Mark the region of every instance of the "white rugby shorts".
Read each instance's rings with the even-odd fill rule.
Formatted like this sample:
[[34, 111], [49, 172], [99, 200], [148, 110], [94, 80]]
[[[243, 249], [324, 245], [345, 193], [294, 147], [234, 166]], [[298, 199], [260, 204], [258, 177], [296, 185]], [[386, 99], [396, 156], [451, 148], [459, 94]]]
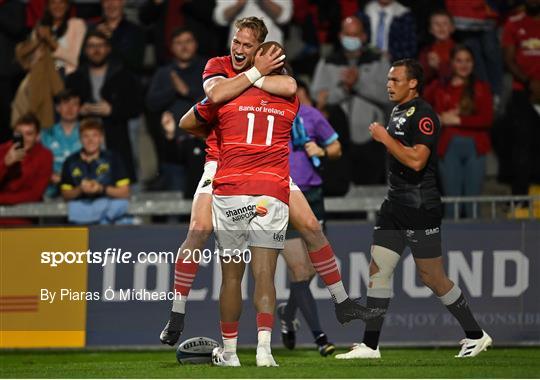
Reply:
[[262, 195], [258, 196], [244, 195], [226, 196], [214, 194], [212, 200], [213, 226], [216, 238], [216, 247], [221, 254], [243, 251], [249, 247], [259, 247], [276, 249], [280, 250], [284, 248], [286, 230], [288, 225], [289, 213], [288, 205], [273, 197]]

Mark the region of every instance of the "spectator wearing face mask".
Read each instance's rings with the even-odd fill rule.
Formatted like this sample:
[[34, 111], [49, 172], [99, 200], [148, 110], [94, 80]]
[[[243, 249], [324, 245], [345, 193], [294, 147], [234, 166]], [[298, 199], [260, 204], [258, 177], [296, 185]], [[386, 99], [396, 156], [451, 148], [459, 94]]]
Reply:
[[384, 120], [383, 109], [389, 106], [386, 88], [387, 75], [390, 65], [386, 57], [366, 45], [367, 37], [363, 23], [356, 17], [348, 17], [342, 23], [340, 34], [340, 47], [326, 59], [321, 59], [317, 65], [311, 89], [311, 94], [319, 110], [323, 111], [329, 106], [339, 105], [347, 116], [349, 122], [351, 143], [349, 158], [353, 167], [360, 169], [354, 171], [352, 179], [356, 184], [366, 184], [385, 183], [385, 169], [384, 148], [372, 140], [369, 133], [369, 126], [373, 121]]

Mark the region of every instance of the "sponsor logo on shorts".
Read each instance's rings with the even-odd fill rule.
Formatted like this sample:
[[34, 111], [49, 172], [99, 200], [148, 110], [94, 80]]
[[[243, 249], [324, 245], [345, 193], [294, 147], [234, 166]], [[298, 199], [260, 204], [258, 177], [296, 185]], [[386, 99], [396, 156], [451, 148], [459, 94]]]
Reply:
[[264, 200], [259, 201], [256, 206], [255, 213], [259, 216], [263, 217], [268, 213], [268, 209], [266, 208], [268, 201], [263, 199]]
[[274, 233], [273, 236], [273, 238], [275, 241], [282, 242], [285, 240], [284, 234]]
[[425, 231], [425, 235], [427, 236], [435, 234], [438, 234], [440, 232], [440, 228], [438, 227], [434, 228], [426, 229]]
[[225, 214], [227, 218], [232, 218], [232, 221], [235, 222], [248, 218], [247, 219], [254, 217], [256, 214], [255, 209], [256, 211], [256, 205], [252, 204], [242, 207], [226, 211]]
[[418, 241], [415, 237], [415, 231], [410, 229], [408, 229], [405, 231], [407, 238], [410, 242], [417, 243]]

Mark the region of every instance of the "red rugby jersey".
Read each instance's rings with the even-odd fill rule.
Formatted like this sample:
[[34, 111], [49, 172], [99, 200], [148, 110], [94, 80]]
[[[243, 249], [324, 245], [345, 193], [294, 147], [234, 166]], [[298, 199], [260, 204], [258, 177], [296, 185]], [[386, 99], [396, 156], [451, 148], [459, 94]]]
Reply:
[[[201, 122], [205, 124], [212, 125], [215, 121], [216, 113], [218, 106], [211, 104], [207, 97], [201, 101], [196, 104], [193, 108], [196, 118]], [[219, 148], [218, 139], [216, 135], [216, 129], [213, 127], [210, 133], [205, 142], [207, 147], [206, 150], [206, 154], [205, 163], [212, 161], [219, 161]]]
[[[233, 68], [230, 55], [215, 57], [208, 61], [203, 72], [203, 82], [214, 77], [223, 77], [228, 78], [236, 76], [238, 73]], [[208, 137], [207, 136], [206, 143], [207, 147], [206, 152], [206, 162], [219, 160], [219, 141], [214, 128]], [[209, 102], [206, 98], [202, 102], [198, 103], [195, 109], [197, 116], [197, 111], [201, 117], [201, 121], [210, 124], [213, 119], [214, 119], [217, 108], [209, 103]]]
[[217, 172], [213, 181], [214, 193], [218, 195], [266, 195], [274, 197], [288, 204], [289, 196], [289, 152], [288, 143], [290, 139], [291, 127], [298, 111], [299, 103], [297, 98], [287, 99], [271, 95], [260, 89], [253, 87], [245, 91], [242, 95], [221, 106], [217, 112], [217, 121], [216, 126], [220, 140], [220, 159]]
[[222, 56], [211, 58], [207, 63], [203, 72], [202, 79], [203, 77], [203, 82], [214, 77], [221, 77], [230, 78], [236, 76], [239, 72], [235, 71], [232, 65], [231, 56], [227, 55], [228, 56]]

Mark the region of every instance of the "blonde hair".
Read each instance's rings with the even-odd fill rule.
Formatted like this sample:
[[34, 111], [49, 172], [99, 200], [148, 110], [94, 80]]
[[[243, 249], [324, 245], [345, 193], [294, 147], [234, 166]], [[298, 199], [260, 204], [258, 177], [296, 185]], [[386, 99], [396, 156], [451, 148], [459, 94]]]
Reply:
[[263, 20], [256, 17], [252, 16], [250, 17], [246, 17], [235, 21], [234, 25], [237, 30], [248, 29], [252, 30], [254, 32], [255, 36], [259, 43], [264, 42], [268, 33], [268, 30]]

